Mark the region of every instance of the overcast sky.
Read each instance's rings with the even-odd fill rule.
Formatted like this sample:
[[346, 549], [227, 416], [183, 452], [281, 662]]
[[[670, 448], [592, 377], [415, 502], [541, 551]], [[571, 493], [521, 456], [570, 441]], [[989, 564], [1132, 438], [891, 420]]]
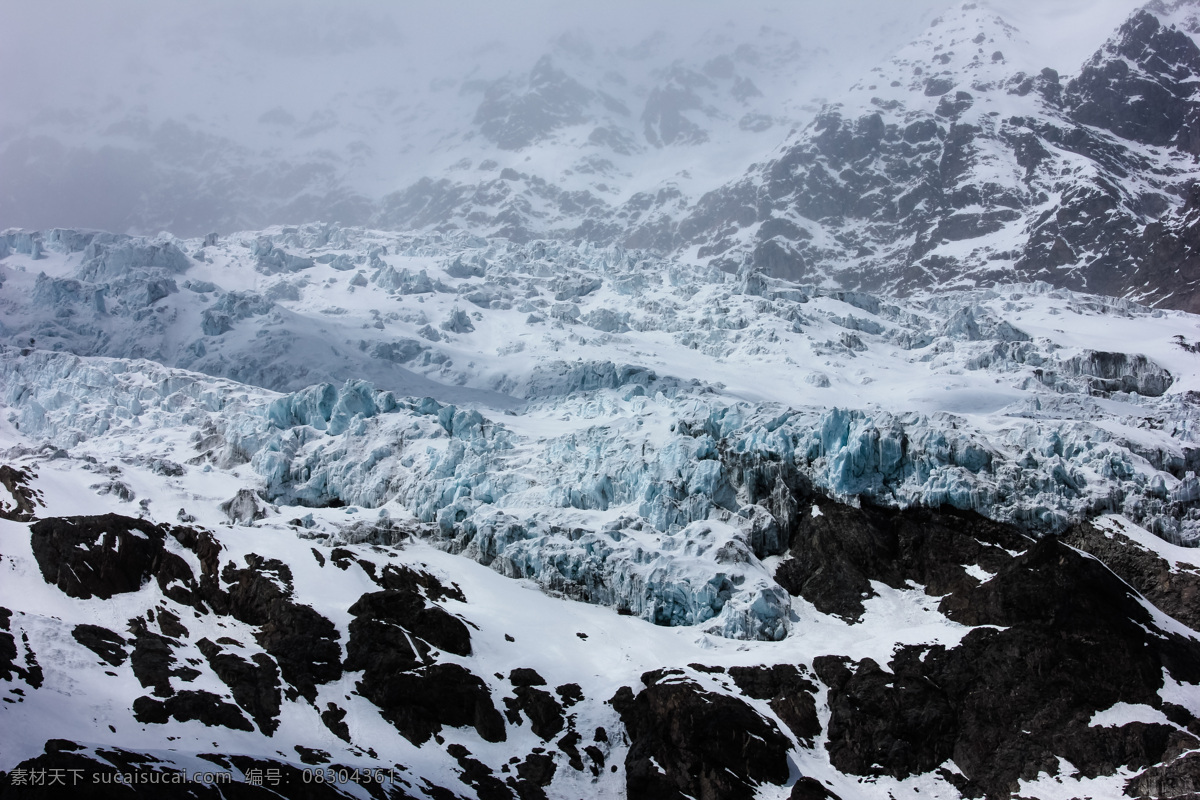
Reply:
[[[635, 41], [660, 28], [686, 38], [729, 19], [742, 17], [751, 23], [768, 22], [812, 45], [823, 45], [851, 64], [869, 63], [901, 45], [947, 4], [944, 0], [781, 0], [770, 2], [712, 0], [596, 3], [553, 0], [418, 2], [283, 0], [209, 0], [190, 2], [39, 0], [35, 3], [3, 0], [3, 23], [0, 27], [0, 97], [11, 120], [16, 109], [51, 102], [80, 87], [95, 95], [121, 95], [137, 85], [138, 69], [162, 70], [171, 80], [166, 89], [184, 94], [195, 87], [189, 81], [203, 81], [213, 58], [256, 65], [261, 54], [297, 60], [330, 58], [354, 50], [384, 49], [434, 69], [452, 70], [491, 42], [509, 56], [543, 49], [548, 40], [563, 31], [577, 29]], [[1086, 53], [1074, 45], [1112, 29], [1137, 3], [1129, 0], [996, 0], [992, 6], [1033, 23], [1027, 34], [1042, 41], [1047, 55], [1066, 63], [1052, 64], [1066, 72]], [[169, 61], [183, 61], [190, 69], [171, 71]]]
[[[480, 96], [465, 97], [465, 86], [510, 75], [524, 75], [564, 32], [594, 47], [593, 77], [600, 76], [613, 53], [657, 36], [655, 56], [647, 60], [647, 73], [679, 59], [699, 65], [726, 42], [753, 39], [769, 26], [780, 41], [795, 41], [803, 54], [774, 87], [761, 86], [787, 129], [924, 30], [949, 5], [943, 0], [607, 0], [603, 3], [557, 0], [418, 2], [287, 0], [102, 0], [0, 0], [0, 224], [32, 225], [63, 217], [62, 224], [123, 225], [115, 196], [128, 203], [158, 204], [133, 178], [86, 199], [87, 190], [148, 166], [138, 151], [164, 123], [181, 123], [193, 134], [226, 139], [232, 147], [294, 161], [321, 152], [326, 163], [339, 162], [353, 189], [375, 196], [400, 188], [427, 169], [441, 170], [460, 155], [434, 158], [445, 140], [462, 141]], [[1017, 24], [1031, 42], [1031, 67], [1053, 66], [1068, 77], [1138, 4], [1133, 0], [992, 0], [991, 7]], [[165, 152], [181, 163], [198, 147], [177, 136]], [[81, 165], [80, 154], [116, 147], [123, 159], [87, 157]], [[287, 137], [266, 119], [292, 124]]]

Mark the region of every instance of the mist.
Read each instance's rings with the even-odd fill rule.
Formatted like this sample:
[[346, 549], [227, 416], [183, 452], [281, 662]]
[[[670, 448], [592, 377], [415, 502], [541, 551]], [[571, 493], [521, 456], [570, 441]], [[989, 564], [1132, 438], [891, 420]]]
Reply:
[[[470, 184], [463, 164], [497, 163], [559, 183], [577, 173], [588, 129], [620, 130], [630, 152], [604, 156], [611, 173], [583, 187], [615, 203], [671, 183], [688, 198], [735, 178], [861, 76], [924, 29], [946, 5], [945, 0], [759, 3], [681, 2], [584, 4], [532, 0], [509, 3], [322, 2], [80, 3], [55, 1], [7, 6], [0, 47], [0, 227], [77, 226], [140, 233], [166, 231], [183, 236], [319, 219], [378, 225], [381, 200], [426, 178]], [[1124, 0], [1035, 2], [1017, 0], [993, 6], [1029, 30], [1032, 57], [1069, 74], [1136, 4]], [[571, 79], [570, 90], [609, 98], [608, 112], [594, 104], [518, 148], [497, 141], [481, 128], [484, 98], [529, 91], [531, 69], [544, 62]], [[683, 111], [705, 133], [670, 149], [642, 139], [647, 98], [724, 54], [750, 89], [735, 108], [705, 97]]]

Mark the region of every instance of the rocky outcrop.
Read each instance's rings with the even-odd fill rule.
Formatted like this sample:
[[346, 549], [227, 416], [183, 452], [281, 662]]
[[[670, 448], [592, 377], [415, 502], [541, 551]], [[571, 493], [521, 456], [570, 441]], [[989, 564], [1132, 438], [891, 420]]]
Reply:
[[1042, 771], [1055, 772], [1057, 756], [1067, 759], [1086, 776], [1108, 774], [1116, 764], [1136, 769], [1172, 759], [1198, 743], [1194, 735], [1165, 724], [1133, 722], [1115, 727], [1088, 726], [1091, 715], [1120, 703], [1163, 707], [1159, 694], [1166, 673], [1183, 682], [1200, 680], [1200, 645], [1193, 639], [1165, 632], [1118, 578], [1100, 562], [1081, 555], [1050, 538], [1007, 560], [988, 581], [951, 590], [938, 607], [952, 619], [977, 627], [955, 647], [901, 647], [886, 668], [869, 659], [854, 663], [829, 655], [814, 662], [817, 675], [830, 689], [829, 755], [836, 768], [857, 775], [887, 774], [899, 777], [932, 771], [951, 758], [963, 775], [942, 774], [962, 791], [1000, 798], [1015, 790], [1019, 779], [1031, 779]]
[[547, 683], [534, 669], [518, 668], [510, 672], [509, 680], [514, 686], [514, 697], [504, 699], [509, 723], [518, 725], [522, 723], [521, 713], [527, 718], [534, 733], [544, 741], [550, 741], [563, 730], [565, 723], [562, 706], [549, 692], [536, 687], [543, 686]]
[[746, 667], [729, 667], [728, 673], [740, 691], [747, 697], [758, 700], [766, 700], [772, 709], [802, 744], [810, 747], [822, 730], [816, 709], [816, 698], [817, 686], [806, 677], [808, 671], [801, 667], [783, 664], [768, 666]]
[[95, 597], [106, 599], [121, 593], [135, 592], [168, 561], [164, 546], [165, 528], [144, 520], [110, 514], [105, 516], [44, 519], [31, 525], [31, 545], [44, 579], [70, 596], [84, 599]]
[[173, 719], [180, 722], [196, 720], [208, 726], [217, 726], [249, 732], [255, 730], [237, 706], [223, 701], [218, 695], [202, 690], [183, 690], [163, 700], [143, 696], [136, 699], [131, 707], [138, 722], [153, 724], [164, 724]]
[[86, 624], [76, 625], [72, 632], [73, 639], [91, 650], [105, 662], [114, 667], [122, 665], [129, 657], [125, 648], [127, 644], [126, 640], [118, 634], [100, 626]]
[[704, 690], [678, 670], [652, 672], [641, 676], [645, 688], [635, 694], [629, 687], [622, 687], [610, 702], [621, 716], [631, 743], [625, 764], [627, 795], [631, 800], [696, 797], [748, 800], [755, 796], [755, 787], [762, 783], [785, 784], [789, 774], [787, 755], [791, 743], [778, 729], [737, 698]]
[[[20, 633], [21, 649], [17, 647], [18, 638], [12, 628], [12, 611], [6, 608], [0, 607], [0, 679], [11, 682], [19, 679], [31, 687], [38, 688], [43, 684], [44, 673], [37, 661], [36, 655], [30, 646], [27, 633]], [[20, 702], [22, 692], [18, 689], [16, 702]], [[7, 697], [7, 702], [14, 702], [13, 698]]]
[[489, 85], [476, 112], [474, 121], [484, 136], [493, 141], [503, 150], [519, 150], [545, 138], [559, 128], [587, 121], [589, 107], [598, 96], [556, 67], [549, 56], [543, 56], [537, 62], [521, 85], [514, 85], [513, 81], [501, 80]]
[[0, 465], [0, 485], [7, 491], [8, 497], [0, 496], [0, 518], [18, 522], [27, 522], [34, 519], [37, 507], [42, 505], [41, 493], [29, 484], [37, 476], [26, 470], [16, 469], [6, 465]]
[[1101, 531], [1089, 523], [1076, 526], [1062, 534], [1061, 539], [1065, 544], [1091, 554], [1100, 560], [1118, 576], [1161, 610], [1194, 630], [1200, 630], [1200, 609], [1196, 606], [1200, 597], [1200, 576], [1195, 569], [1172, 563], [1135, 542], [1119, 530], [1120, 522], [1112, 523], [1118, 530]]
[[864, 503], [858, 508], [817, 498], [812, 501], [813, 512], [799, 517], [789, 551], [792, 557], [781, 564], [775, 579], [791, 593], [812, 602], [819, 611], [852, 620], [859, 619], [864, 610], [863, 600], [876, 595], [870, 583], [875, 580], [897, 589], [908, 587], [910, 581], [923, 586], [929, 595], [940, 596], [964, 591], [980, 583], [967, 569], [972, 566], [991, 574], [1011, 561], [1010, 550], [1022, 551], [1032, 542], [1013, 527], [998, 524], [973, 513], [947, 509], [884, 509]]
[[506, 739], [504, 720], [494, 706], [489, 690], [482, 680], [460, 665], [449, 663], [436, 663], [385, 676], [376, 674], [359, 682], [358, 690], [379, 708], [382, 716], [394, 725], [408, 740], [420, 746], [444, 727], [473, 727], [481, 738], [489, 742], [500, 742]]
[[251, 555], [247, 556], [247, 568], [237, 569], [230, 563], [222, 571], [221, 580], [230, 585], [227, 595], [222, 595], [217, 602], [225, 604], [221, 611], [258, 628], [255, 635], [258, 642], [276, 661], [281, 676], [289, 685], [284, 691], [290, 700], [300, 695], [312, 702], [316, 700], [316, 685], [335, 681], [342, 676], [342, 653], [339, 641], [341, 634], [333, 624], [310, 606], [293, 602], [290, 569], [280, 562]]
[[206, 638], [197, 641], [197, 647], [204, 655], [211, 669], [229, 688], [237, 704], [248, 712], [261, 732], [270, 735], [278, 728], [281, 699], [279, 669], [269, 656], [259, 653], [252, 655], [249, 660], [228, 649], [230, 645], [237, 646], [237, 641], [223, 637], [217, 644]]
[[471, 655], [470, 635], [464, 623], [436, 604], [436, 600], [451, 597], [463, 599], [457, 588], [448, 589], [431, 576], [389, 566], [377, 580], [386, 589], [362, 595], [348, 610], [353, 615], [344, 670], [364, 673], [356, 686], [407, 739], [421, 745], [444, 726], [473, 727], [487, 741], [503, 741], [506, 737], [503, 719], [495, 708], [488, 687], [476, 676], [458, 664], [437, 663], [438, 650], [461, 656]]

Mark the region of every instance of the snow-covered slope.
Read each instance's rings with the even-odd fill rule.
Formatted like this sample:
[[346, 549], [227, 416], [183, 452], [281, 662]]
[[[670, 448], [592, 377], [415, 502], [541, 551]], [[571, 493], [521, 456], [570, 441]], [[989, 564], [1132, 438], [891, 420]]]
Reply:
[[739, 181], [704, 197], [675, 230], [679, 242], [694, 246], [688, 253], [731, 271], [748, 262], [777, 276], [846, 288], [907, 292], [931, 286], [974, 286], [1027, 280], [1195, 310], [1190, 224], [1194, 213], [1194, 80], [1200, 69], [1195, 3], [1186, 0], [1171, 4], [1153, 3], [1134, 13], [1082, 67], [1065, 75], [1034, 60], [1043, 54], [1007, 17], [1003, 4], [963, 3], [944, 14], [922, 35], [820, 112], [812, 123], [791, 137], [773, 157]]
[[[248, 219], [295, 194], [301, 218], [342, 214], [341, 195], [379, 227], [314, 222], [192, 238], [136, 236], [77, 228], [6, 229], [0, 241], [0, 796], [407, 798], [749, 798], [1181, 797], [1200, 786], [1200, 478], [1200, 321], [1192, 307], [1194, 76], [1200, 68], [1195, 2], [1154, 3], [1134, 15], [1104, 47], [1081, 46], [1123, 3], [1021, 3], [957, 5], [797, 131], [765, 162], [753, 154], [804, 110], [795, 65], [824, 76], [820, 52], [774, 29], [742, 25], [721, 39], [699, 19], [632, 45], [597, 29], [559, 37], [520, 66], [485, 49], [456, 91], [461, 102], [412, 108], [407, 123], [440, 136], [409, 187], [375, 202], [360, 180], [374, 157], [315, 171], [283, 132], [298, 124], [294, 96], [262, 115], [279, 148], [267, 157], [220, 143], [188, 150], [215, 172], [299, 160], [280, 197], [238, 176]], [[303, 136], [330, 143], [361, 122], [364, 141], [388, 127], [366, 122], [398, 100], [334, 94], [340, 112]], [[387, 42], [387, 19], [355, 29], [351, 13], [309, 44], [318, 73], [355, 37]], [[1044, 28], [1065, 11], [1095, 16], [1056, 46]], [[705, 59], [674, 57], [682, 41], [704, 41]], [[447, 134], [430, 119], [464, 113], [471, 119]], [[170, 203], [154, 208], [186, 230]]]
[[[36, 690], [24, 707], [39, 720], [64, 692], [42, 653], [71, 639], [113, 657], [132, 645], [128, 689], [96, 731], [75, 731], [87, 759], [113, 745], [193, 770], [204, 724], [238, 731], [215, 749], [257, 761], [220, 761], [229, 769], [288, 769], [278, 759], [405, 767], [402, 787], [463, 781], [481, 791], [571, 793], [574, 789], [653, 797], [663, 778], [693, 796], [700, 780], [741, 797], [752, 783], [795, 784], [786, 759], [837, 787], [846, 775], [891, 774], [881, 790], [956, 792], [1009, 786], [1018, 773], [972, 750], [994, 732], [960, 728], [962, 784], [925, 757], [863, 761], [866, 731], [843, 715], [880, 663], [938, 644], [954, 655], [920, 679], [956, 685], [979, 672], [963, 663], [1004, 644], [975, 631], [1041, 625], [1003, 598], [1029, 595], [1025, 574], [1039, 573], [1045, 610], [1089, 591], [1108, 604], [1117, 579], [1050, 538], [1035, 546], [1029, 535], [1062, 534], [1082, 551], [1098, 542], [1085, 524], [1106, 514], [1177, 544], [1197, 540], [1196, 317], [1036, 284], [892, 298], [799, 285], [746, 270], [734, 275], [626, 249], [307, 225], [204, 240], [144, 239], [62, 229], [3, 235], [4, 349], [0, 356], [12, 529], [43, 518], [3, 554], [15, 577], [4, 595], [32, 654], [8, 673]], [[695, 731], [659, 742], [657, 717], [692, 703], [715, 704], [764, 745], [725, 743], [747, 759], [728, 765], [735, 779], [691, 777]], [[1192, 647], [1191, 618], [1144, 568], [1120, 574], [1156, 603], [1112, 612], [1136, 621], [1116, 636], [1124, 648], [1151, 623], [1175, 634], [1153, 669], [1193, 682], [1171, 653]], [[613, 642], [594, 681], [576, 671], [591, 656], [551, 646], [559, 667], [541, 666], [541, 646], [516, 650], [547, 681], [563, 681], [556, 701], [482, 645], [507, 633], [519, 641]], [[1066, 700], [1065, 715], [1164, 707], [1153, 680], [1105, 701]], [[517, 606], [542, 591], [521, 635], [469, 609]], [[502, 763], [559, 734], [557, 756], [530, 760], [504, 789]], [[1006, 740], [1019, 761], [1044, 747], [1079, 765], [1092, 751], [1063, 750], [1036, 735], [1034, 744]], [[181, 744], [165, 753], [141, 736], [178, 723]], [[762, 665], [725, 683], [694, 666]], [[598, 726], [616, 733], [583, 760], [580, 736]], [[974, 596], [999, 573], [1015, 582], [992, 600]], [[97, 618], [89, 597], [132, 596]], [[1113, 568], [1146, 559], [1121, 545]], [[577, 630], [546, 634], [541, 613]], [[538, 738], [514, 740], [524, 713]], [[600, 771], [624, 758], [624, 780]], [[435, 585], [399, 565], [440, 574]], [[107, 510], [121, 517], [62, 521]], [[903, 719], [880, 723], [903, 739]], [[359, 582], [336, 589], [346, 569]], [[642, 680], [641, 694], [616, 689]]]
[[[439, 797], [439, 788], [467, 797], [942, 797], [1137, 793], [1190, 774], [1200, 693], [1195, 613], [1178, 600], [1195, 589], [1194, 557], [1117, 515], [1040, 542], [969, 512], [842, 504], [809, 486], [800, 454], [771, 452], [803, 414], [766, 421], [771, 406], [736, 404], [700, 420], [675, 419], [681, 398], [597, 389], [499, 422], [430, 400], [407, 400], [354, 383], [284, 395], [140, 361], [9, 350], [3, 354], [6, 418], [0, 562], [0, 669], [5, 681], [0, 775], [7, 796], [22, 797], [34, 780], [134, 783], [139, 796], [163, 796], [157, 783], [229, 781], [222, 796], [252, 796], [258, 784], [285, 797]], [[646, 496], [679, 500], [646, 513], [621, 485], [640, 470]], [[664, 509], [679, 521], [661, 528]]]
[[[306, 225], [211, 242], [124, 239], [62, 231], [27, 238], [46, 248], [39, 259], [18, 252], [6, 258], [1, 292], [9, 345], [122, 358], [143, 358], [285, 392], [328, 382], [313, 398], [327, 421], [336, 402], [377, 415], [371, 390], [483, 406], [484, 416], [512, 432], [502, 446], [484, 436], [479, 464], [442, 463], [445, 474], [507, 472], [510, 458], [500, 452], [529, 443], [539, 489], [482, 478], [488, 503], [634, 511], [663, 532], [741, 505], [719, 495], [738, 470], [714, 444], [728, 439], [735, 453], [794, 462], [806, 480], [838, 497], [867, 495], [887, 504], [950, 504], [1051, 531], [1104, 509], [1122, 510], [1168, 537], [1195, 538], [1189, 505], [1194, 499], [1193, 394], [1198, 388], [1193, 317], [1034, 285], [891, 300], [871, 295], [825, 291], [747, 273], [731, 275], [615, 248], [420, 236]], [[71, 393], [17, 357], [9, 386]], [[315, 505], [365, 490], [360, 477], [323, 483], [305, 498]], [[35, 410], [29, 434], [71, 438], [71, 429]], [[282, 464], [264, 473], [271, 496], [297, 496], [282, 477], [294, 468]], [[281, 430], [313, 422], [290, 412], [273, 420]], [[263, 444], [233, 442], [250, 459]], [[61, 407], [68, 424], [80, 419], [71, 406]]]
[[[539, 2], [515, 10], [478, 2], [460, 14], [429, 4], [347, 3], [335, 11], [319, 3], [222, 3], [201, 9], [107, 6], [102, 9], [27, 9], [0, 32], [0, 102], [8, 109], [0, 129], [0, 169], [7, 185], [0, 199], [0, 226], [84, 225], [122, 231], [199, 235], [320, 219], [410, 227], [456, 225], [493, 231], [514, 215], [526, 231], [578, 227], [594, 206], [634, 208], [662, 191], [692, 198], [738, 175], [873, 60], [903, 43], [942, 4], [939, 0], [883, 10], [867, 27], [848, 9], [708, 6], [700, 12], [689, 3], [574, 5]], [[56, 31], [54, 47], [42, 44], [44, 29]], [[514, 184], [505, 170], [523, 174]]]

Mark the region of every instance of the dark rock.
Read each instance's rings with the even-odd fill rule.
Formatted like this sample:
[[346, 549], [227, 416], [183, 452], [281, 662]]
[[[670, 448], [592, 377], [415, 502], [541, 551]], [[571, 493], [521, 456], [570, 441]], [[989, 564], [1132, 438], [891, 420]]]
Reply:
[[1200, 794], [1200, 754], [1190, 753], [1171, 763], [1152, 767], [1126, 782], [1125, 794], [1132, 797], [1175, 798], [1193, 798]]
[[471, 655], [470, 636], [465, 624], [461, 620], [435, 605], [427, 605], [423, 596], [407, 591], [385, 590], [363, 595], [349, 610], [353, 616], [366, 620], [375, 620], [402, 627], [413, 635], [444, 651], [463, 656]]
[[517, 701], [512, 707], [520, 710], [529, 718], [532, 730], [544, 741], [548, 741], [562, 731], [565, 725], [562, 706], [547, 692], [530, 686], [518, 686], [514, 691]]
[[35, 473], [0, 464], [0, 484], [12, 498], [4, 497], [0, 500], [0, 518], [18, 522], [28, 522], [34, 518], [37, 507], [43, 504], [41, 494], [30, 485], [30, 481], [37, 477]]
[[176, 678], [185, 682], [193, 680], [200, 675], [198, 671], [187, 666], [177, 666], [172, 648], [180, 645], [177, 641], [149, 631], [143, 618], [136, 618], [130, 622], [130, 631], [133, 636], [133, 648], [131, 656], [131, 666], [135, 676], [143, 687], [152, 689], [155, 696], [162, 697], [169, 697], [175, 693], [170, 680]]
[[301, 762], [310, 765], [316, 765], [330, 762], [331, 758], [330, 754], [323, 750], [309, 748], [302, 745], [296, 745], [293, 749], [297, 752], [300, 757]]
[[1194, 630], [1200, 630], [1200, 576], [1190, 571], [1176, 569], [1166, 560], [1143, 548], [1128, 537], [1118, 532], [1105, 535], [1088, 523], [1072, 527], [1059, 537], [1065, 544], [1096, 556], [1119, 577], [1139, 592], [1158, 608]]
[[415, 744], [421, 745], [444, 727], [473, 727], [485, 741], [495, 742], [504, 741], [506, 736], [503, 718], [495, 708], [487, 688], [481, 679], [457, 664], [434, 664], [395, 674], [374, 674], [367, 672], [357, 686], [359, 692], [379, 708], [382, 716], [394, 725], [401, 734]]
[[509, 680], [515, 687], [543, 686], [547, 683], [537, 671], [531, 668], [514, 668], [509, 675]]
[[159, 606], [157, 612], [157, 621], [160, 631], [166, 636], [173, 639], [178, 639], [189, 636], [189, 632], [178, 616], [166, 609]]
[[18, 663], [19, 653], [16, 638], [11, 630], [12, 611], [0, 606], [0, 678], [6, 681], [12, 681], [19, 678], [35, 689], [43, 684], [44, 674], [29, 643], [27, 634], [22, 631], [21, 638], [24, 651], [24, 667]]
[[568, 708], [575, 705], [585, 699], [581, 688], [578, 684], [572, 683], [557, 686], [555, 691], [561, 699], [563, 706]]
[[831, 792], [817, 780], [809, 777], [802, 776], [795, 783], [789, 795], [789, 800], [840, 800], [839, 796]]
[[[588, 745], [584, 747], [584, 751], [595, 766], [601, 769], [605, 766], [606, 760], [604, 752], [598, 747], [594, 745]], [[599, 774], [597, 770], [594, 774]]]
[[965, 572], [965, 565], [977, 565], [992, 573], [1012, 559], [1005, 550], [1022, 550], [1030, 541], [1014, 528], [987, 520], [978, 514], [950, 509], [886, 509], [864, 502], [857, 508], [816, 498], [812, 501], [823, 512], [819, 516], [799, 515], [791, 543], [792, 558], [782, 563], [775, 579], [792, 594], [804, 597], [822, 612], [856, 620], [863, 614], [863, 599], [874, 594], [869, 581], [879, 581], [895, 588], [904, 588], [910, 580], [924, 586], [927, 593], [937, 597], [979, 583]]
[[351, 739], [348, 726], [344, 721], [347, 714], [346, 710], [343, 709], [333, 703], [327, 703], [327, 708], [320, 715], [323, 724], [336, 736], [345, 742], [350, 743]]
[[549, 755], [532, 753], [516, 766], [517, 772], [521, 779], [537, 786], [544, 787], [550, 785], [556, 770], [556, 765], [553, 757]]
[[1200, 50], [1188, 34], [1173, 27], [1164, 27], [1150, 10], [1141, 10], [1131, 16], [1118, 32], [1113, 50], [1100, 50], [1084, 66], [1079, 76], [1067, 84], [1065, 100], [1075, 120], [1111, 131], [1123, 138], [1158, 146], [1181, 144], [1192, 153], [1198, 152], [1193, 132], [1187, 125], [1198, 105], [1189, 87], [1200, 75]]
[[642, 679], [650, 684], [636, 696], [625, 686], [609, 701], [622, 718], [631, 743], [626, 759], [627, 795], [631, 800], [694, 797], [738, 799], [755, 797], [755, 787], [763, 783], [786, 784], [789, 774], [787, 755], [791, 745], [787, 738], [743, 701], [730, 696], [706, 692], [693, 682], [649, 673]]
[[347, 647], [347, 655], [344, 667], [346, 671], [365, 671], [364, 681], [384, 680], [387, 674], [415, 669], [427, 661], [430, 651], [429, 645], [419, 640], [411, 639], [404, 629], [393, 623], [363, 616], [354, 618], [349, 625], [350, 638]]
[[31, 525], [31, 541], [33, 553], [46, 582], [57, 587], [69, 596], [85, 599], [95, 596], [106, 600], [116, 594], [137, 591], [154, 574], [162, 559], [165, 529], [145, 520], [109, 514], [104, 516], [43, 519]]
[[86, 647], [112, 666], [120, 666], [129, 657], [125, 649], [126, 642], [124, 638], [114, 632], [100, 626], [85, 624], [79, 624], [72, 631], [73, 638], [82, 645]]
[[229, 687], [234, 699], [251, 717], [263, 733], [272, 735], [279, 726], [278, 717], [281, 705], [281, 693], [278, 668], [272, 659], [261, 653], [254, 654], [249, 661], [234, 653], [224, 650], [217, 644], [203, 637], [196, 644], [215, 674]]
[[648, 142], [656, 147], [674, 144], [698, 144], [708, 140], [708, 136], [702, 127], [688, 117], [687, 112], [703, 109], [703, 103], [689, 85], [672, 82], [665, 86], [653, 88], [647, 98], [641, 118], [644, 134]]
[[208, 726], [217, 726], [250, 732], [255, 729], [235, 705], [223, 702], [217, 695], [204, 691], [184, 690], [162, 701], [146, 696], [137, 697], [133, 704], [134, 717], [141, 723], [165, 724], [171, 718], [181, 722], [197, 720]]
[[477, 759], [471, 758], [468, 750], [460, 744], [451, 744], [446, 748], [448, 753], [457, 761], [462, 771], [460, 778], [462, 782], [474, 788], [479, 800], [511, 800], [513, 796], [505, 784], [495, 777], [492, 770]]
[[730, 667], [729, 674], [741, 691], [750, 698], [768, 701], [771, 708], [796, 736], [802, 742], [811, 747], [813, 741], [822, 731], [817, 715], [815, 696], [817, 689], [815, 684], [803, 677], [803, 669], [791, 665], [781, 664], [772, 666], [746, 667]]
[[555, 66], [549, 56], [543, 56], [534, 66], [522, 87], [503, 79], [489, 86], [475, 116], [475, 121], [483, 135], [505, 150], [518, 150], [542, 139], [561, 127], [585, 122], [587, 118], [585, 113], [595, 95]]
[[558, 749], [568, 756], [568, 764], [577, 771], [583, 771], [583, 763], [577, 747], [581, 737], [576, 731], [571, 730], [556, 742]]
[[1135, 723], [1116, 728], [1088, 727], [1090, 716], [1119, 702], [1159, 706], [1164, 671], [1185, 683], [1200, 679], [1200, 641], [1157, 630], [1154, 619], [1131, 590], [1099, 561], [1082, 555], [1052, 539], [1044, 539], [1012, 559], [984, 584], [954, 588], [940, 603], [942, 612], [963, 624], [997, 626], [972, 630], [956, 648], [913, 646], [899, 648], [886, 670], [868, 659], [856, 664], [834, 657], [820, 657], [813, 663], [819, 678], [829, 686], [829, 754], [834, 767], [852, 774], [905, 776], [929, 772], [951, 757], [967, 779], [961, 790], [1002, 797], [1017, 789], [1017, 780], [1055, 771], [1059, 756], [1071, 762], [1086, 778], [1111, 773], [1119, 766], [1135, 769], [1160, 763], [1200, 744], [1194, 736], [1164, 725]]
[[256, 634], [257, 641], [275, 660], [283, 678], [295, 692], [311, 701], [315, 701], [317, 685], [340, 679], [342, 672], [342, 654], [338, 640], [341, 634], [332, 623], [309, 606], [297, 604], [291, 600], [291, 572], [283, 563], [248, 554], [246, 569], [235, 569], [231, 563], [222, 572], [222, 579], [231, 585], [226, 596], [220, 600], [227, 605], [230, 614], [241, 621], [259, 628]]

